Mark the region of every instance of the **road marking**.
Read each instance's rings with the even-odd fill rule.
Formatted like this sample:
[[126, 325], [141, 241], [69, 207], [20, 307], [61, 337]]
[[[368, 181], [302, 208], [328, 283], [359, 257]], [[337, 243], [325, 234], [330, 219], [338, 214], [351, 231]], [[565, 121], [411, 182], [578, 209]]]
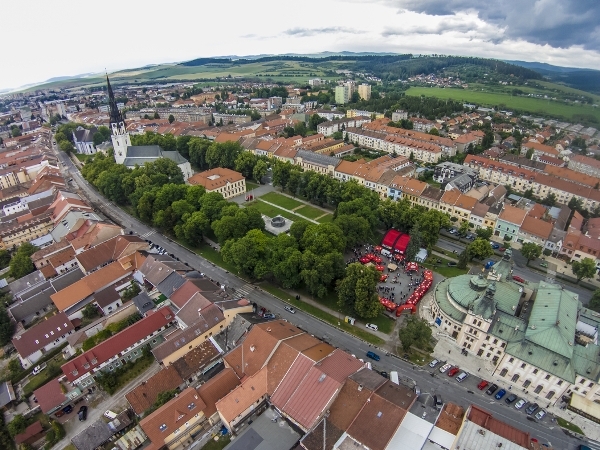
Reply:
[[148, 232], [141, 235], [140, 236], [140, 237], [145, 238], [146, 238], [156, 233], [156, 231], [152, 230]]

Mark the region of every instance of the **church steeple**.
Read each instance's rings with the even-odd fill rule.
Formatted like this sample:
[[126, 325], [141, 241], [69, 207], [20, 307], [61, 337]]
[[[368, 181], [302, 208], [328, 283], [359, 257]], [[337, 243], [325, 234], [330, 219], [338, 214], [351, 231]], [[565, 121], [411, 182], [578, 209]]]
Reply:
[[111, 123], [119, 123], [124, 121], [121, 111], [118, 109], [114, 95], [108, 76], [106, 76], [109, 100], [110, 120]]
[[124, 119], [122, 114], [118, 109], [109, 79], [107, 74], [107, 84], [109, 100], [110, 121], [111, 137], [113, 145], [115, 161], [119, 164], [123, 164], [127, 155], [127, 149], [131, 144], [130, 136], [127, 131]]

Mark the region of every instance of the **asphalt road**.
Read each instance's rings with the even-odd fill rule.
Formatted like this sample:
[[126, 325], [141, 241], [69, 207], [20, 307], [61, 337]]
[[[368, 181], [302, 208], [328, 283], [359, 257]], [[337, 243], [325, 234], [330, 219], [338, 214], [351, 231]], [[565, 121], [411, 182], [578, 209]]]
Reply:
[[[389, 356], [370, 345], [299, 310], [294, 315], [284, 309], [284, 303], [280, 300], [224, 270], [167, 238], [102, 198], [96, 190], [85, 181], [70, 159], [64, 153], [58, 152], [59, 157], [65, 171], [74, 181], [93, 204], [125, 229], [134, 231], [138, 235], [159, 245], [192, 267], [230, 288], [234, 288], [237, 294], [241, 295], [296, 325], [311, 334], [319, 338], [325, 338], [329, 343], [361, 358], [365, 358], [366, 352], [372, 350], [381, 354], [381, 360], [373, 363], [375, 369], [389, 371], [397, 370], [401, 378], [411, 380], [420, 387], [422, 395], [440, 393], [445, 402], [451, 401], [467, 408], [471, 402], [493, 413], [496, 417], [517, 428], [528, 432], [542, 442], [550, 442], [556, 449], [575, 450], [580, 442], [567, 436], [547, 417], [540, 423], [527, 421], [524, 413], [516, 411], [502, 401], [497, 402], [474, 388], [478, 380], [473, 376], [461, 384], [434, 369], [424, 370], [394, 356]], [[429, 372], [436, 373], [433, 378]]]

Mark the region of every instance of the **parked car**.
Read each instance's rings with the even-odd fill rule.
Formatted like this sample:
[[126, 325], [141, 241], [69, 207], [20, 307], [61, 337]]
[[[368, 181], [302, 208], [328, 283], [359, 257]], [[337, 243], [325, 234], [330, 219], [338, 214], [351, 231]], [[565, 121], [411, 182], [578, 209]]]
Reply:
[[460, 383], [465, 380], [468, 376], [468, 373], [467, 373], [463, 371], [456, 377], [456, 381]]
[[444, 365], [438, 370], [442, 373], [446, 373], [445, 372], [452, 367], [452, 364], [448, 364], [450, 363]]
[[540, 265], [542, 267], [548, 268], [546, 267], [548, 267], [548, 263], [544, 261], [545, 262], [541, 262]]
[[489, 384], [489, 382], [485, 380], [482, 380], [477, 386], [478, 389], [481, 390], [485, 389]]
[[509, 404], [513, 403], [517, 398], [518, 397], [514, 394], [510, 394], [505, 400], [506, 403]]
[[380, 360], [380, 356], [374, 352], [370, 351], [369, 350], [366, 354], [367, 357], [372, 359], [376, 361], [378, 361]]
[[515, 281], [522, 283], [525, 283], [525, 281], [522, 277], [515, 275], [513, 275], [512, 279]]
[[514, 407], [519, 410], [526, 404], [526, 401], [524, 399], [520, 399], [515, 403]]
[[382, 377], [387, 378], [388, 378], [388, 373], [386, 371], [382, 371], [380, 372], [379, 372]]
[[535, 415], [535, 418], [538, 420], [542, 420], [545, 416], [547, 413], [546, 411], [542, 409]]
[[493, 384], [487, 389], [486, 394], [488, 395], [492, 395], [498, 388], [499, 387], [495, 384]]
[[48, 365], [44, 363], [44, 364], [39, 365], [34, 368], [32, 372], [32, 375], [36, 375], [43, 371], [47, 366]]
[[285, 306], [284, 309], [289, 312], [293, 314], [295, 314], [296, 310], [293, 307], [289, 306]]
[[449, 231], [450, 234], [455, 234], [457, 233], [457, 229], [455, 228], [451, 228]]
[[539, 408], [539, 405], [536, 403], [534, 403], [527, 407], [526, 412], [527, 415], [531, 415], [536, 412]]
[[58, 411], [54, 413], [54, 414], [56, 418], [59, 418], [65, 415], [65, 412], [61, 410]]
[[72, 412], [73, 411], [73, 407], [72, 405], [68, 405], [61, 410], [66, 414], [68, 414]]
[[457, 266], [457, 263], [453, 262], [448, 262], [447, 265], [448, 267], [452, 267]]
[[82, 406], [81, 406], [78, 412], [78, 417], [79, 421], [84, 421], [87, 419], [87, 415], [88, 407], [84, 405]]
[[505, 252], [506, 250], [506, 248], [502, 247], [501, 246], [498, 250], [501, 252]]
[[495, 398], [498, 400], [502, 399], [506, 393], [506, 390], [504, 389], [502, 389], [496, 393]]
[[443, 406], [443, 402], [442, 398], [440, 394], [436, 394], [435, 396], [434, 394], [434, 404], [437, 410], [441, 410]]
[[456, 367], [452, 367], [447, 373], [448, 376], [451, 377], [455, 376], [460, 370], [458, 366], [454, 366]]
[[499, 249], [500, 247], [500, 245], [496, 243], [493, 243], [492, 241], [491, 245], [492, 249]]
[[374, 324], [368, 323], [365, 325], [365, 327], [375, 331], [378, 331], [378, 326]]
[[263, 318], [266, 319], [275, 319], [275, 315], [271, 313], [267, 313], [263, 315]]
[[440, 361], [436, 359], [434, 359], [429, 363], [429, 367], [433, 368], [437, 366], [438, 365]]

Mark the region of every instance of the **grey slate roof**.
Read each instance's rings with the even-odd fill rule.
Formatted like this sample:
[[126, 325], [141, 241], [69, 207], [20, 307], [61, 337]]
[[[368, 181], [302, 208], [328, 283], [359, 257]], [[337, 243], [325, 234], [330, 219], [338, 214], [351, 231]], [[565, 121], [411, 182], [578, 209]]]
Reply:
[[3, 407], [12, 401], [17, 399], [16, 398], [11, 382], [4, 382], [0, 384], [0, 408]]
[[155, 305], [150, 297], [144, 291], [132, 299], [134, 304], [140, 313], [141, 315], [145, 315], [149, 311], [153, 310]]
[[169, 297], [180, 287], [186, 282], [185, 278], [175, 272], [172, 272], [161, 282], [158, 284], [157, 289], [163, 294], [167, 297]]
[[78, 127], [78, 129], [73, 132], [73, 133], [77, 142], [93, 142], [93, 138], [97, 131], [97, 127], [93, 127], [90, 129], [85, 129], [82, 127]]
[[19, 302], [10, 306], [10, 312], [16, 321], [20, 321], [25, 320], [33, 315], [37, 312], [53, 304], [50, 296], [56, 292], [52, 287], [48, 287], [47, 289], [30, 297], [25, 301]]
[[316, 164], [326, 165], [330, 165], [336, 167], [341, 163], [341, 159], [325, 155], [303, 150], [298, 150], [296, 156], [302, 158], [302, 160]]
[[46, 280], [43, 275], [40, 271], [36, 271], [32, 273], [12, 282], [7, 285], [9, 289], [13, 295], [16, 295], [32, 286], [36, 285]]

